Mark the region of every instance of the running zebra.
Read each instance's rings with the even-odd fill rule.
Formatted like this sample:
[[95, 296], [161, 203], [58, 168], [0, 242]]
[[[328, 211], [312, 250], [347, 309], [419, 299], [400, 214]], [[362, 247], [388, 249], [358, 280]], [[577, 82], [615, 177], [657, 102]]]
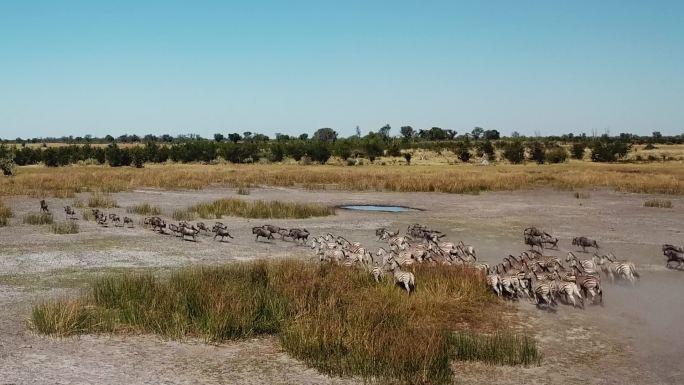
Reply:
[[403, 286], [409, 295], [411, 295], [411, 293], [416, 291], [415, 278], [414, 274], [410, 272], [401, 270], [399, 264], [393, 259], [391, 259], [390, 264], [390, 269], [393, 273], [395, 284], [398, 285]]

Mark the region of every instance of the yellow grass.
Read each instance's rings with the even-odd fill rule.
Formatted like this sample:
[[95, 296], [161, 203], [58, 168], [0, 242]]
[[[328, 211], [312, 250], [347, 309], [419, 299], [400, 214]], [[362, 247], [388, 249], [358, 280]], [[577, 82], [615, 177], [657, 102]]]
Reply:
[[684, 165], [680, 162], [634, 164], [602, 164], [578, 161], [572, 161], [564, 164], [546, 165], [507, 165], [501, 164], [488, 166], [460, 165], [406, 166], [402, 165], [333, 166], [308, 166], [275, 164], [271, 165], [201, 165], [195, 164], [149, 165], [142, 169], [126, 167], [116, 168], [105, 166], [74, 166], [59, 168], [49, 168], [37, 166], [19, 167], [16, 176], [9, 178], [0, 178], [0, 195], [28, 195], [37, 197], [49, 194], [61, 195], [67, 192], [100, 191], [109, 192], [125, 191], [137, 188], [178, 189], [199, 189], [212, 185], [235, 187], [247, 185], [254, 186], [298, 186], [308, 188], [335, 188], [345, 190], [381, 190], [406, 192], [419, 191], [457, 193], [476, 193], [482, 191], [500, 191], [547, 187], [566, 189], [594, 187], [605, 187], [627, 192], [673, 194], [684, 194]]

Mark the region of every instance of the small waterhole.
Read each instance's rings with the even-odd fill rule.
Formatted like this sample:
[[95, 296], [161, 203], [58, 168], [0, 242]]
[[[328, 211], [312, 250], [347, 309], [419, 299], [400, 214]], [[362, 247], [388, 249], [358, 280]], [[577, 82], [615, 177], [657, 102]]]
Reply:
[[349, 210], [360, 211], [383, 212], [400, 212], [421, 211], [418, 209], [401, 206], [379, 205], [343, 205], [345, 206], [340, 206], [340, 208]]

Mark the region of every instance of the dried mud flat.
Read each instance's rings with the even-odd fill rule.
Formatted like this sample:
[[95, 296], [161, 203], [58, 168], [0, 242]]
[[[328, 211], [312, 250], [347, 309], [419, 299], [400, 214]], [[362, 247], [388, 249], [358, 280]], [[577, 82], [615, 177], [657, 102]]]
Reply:
[[[674, 209], [643, 208], [648, 195], [589, 190], [589, 199], [576, 199], [570, 192], [545, 190], [464, 195], [429, 193], [403, 193], [315, 191], [279, 188], [254, 189], [241, 199], [274, 199], [335, 205], [352, 204], [392, 204], [426, 210], [400, 213], [370, 213], [339, 210], [336, 216], [301, 220], [267, 220], [277, 225], [305, 227], [315, 234], [329, 232], [344, 234], [371, 247], [382, 246], [375, 239], [373, 230], [380, 226], [405, 229], [408, 224], [418, 222], [443, 230], [451, 240], [463, 240], [475, 246], [482, 261], [497, 262], [504, 256], [522, 251], [522, 228], [531, 225], [543, 227], [561, 239], [559, 257], [572, 250], [570, 238], [582, 234], [596, 238], [603, 250], [635, 262], [643, 278], [636, 287], [606, 284], [604, 306], [578, 310], [562, 306], [556, 314], [540, 312], [526, 302], [518, 305], [525, 330], [533, 332], [544, 357], [541, 366], [527, 368], [489, 366], [477, 363], [454, 363], [456, 384], [684, 384], [684, 336], [679, 329], [683, 318], [684, 273], [665, 270], [659, 247], [663, 243], [683, 244], [684, 198], [672, 197]], [[16, 213], [9, 227], [0, 228], [0, 384], [60, 384], [83, 383], [112, 384], [179, 384], [196, 383], [219, 384], [343, 384], [362, 383], [359, 379], [327, 377], [280, 352], [275, 338], [262, 338], [216, 345], [205, 344], [200, 341], [169, 341], [153, 336], [89, 336], [61, 339], [40, 337], [27, 330], [26, 321], [32, 304], [47, 298], [74, 295], [85, 281], [100, 273], [126, 268], [150, 268], [159, 269], [202, 264], [210, 265], [258, 258], [311, 257], [310, 250], [287, 241], [255, 242], [249, 228], [266, 220], [224, 218], [236, 239], [220, 244], [203, 235], [196, 243], [154, 233], [138, 224], [134, 229], [98, 227], [95, 223], [79, 220], [80, 234], [55, 236], [48, 227], [21, 225], [21, 216], [38, 210], [37, 200], [19, 197], [4, 200]], [[166, 214], [191, 204], [223, 197], [238, 197], [232, 189], [213, 188], [200, 191], [141, 191], [113, 194], [121, 208], [106, 211], [123, 215], [127, 206], [143, 203], [159, 206]], [[57, 220], [64, 220], [62, 207], [73, 199], [49, 199]]]

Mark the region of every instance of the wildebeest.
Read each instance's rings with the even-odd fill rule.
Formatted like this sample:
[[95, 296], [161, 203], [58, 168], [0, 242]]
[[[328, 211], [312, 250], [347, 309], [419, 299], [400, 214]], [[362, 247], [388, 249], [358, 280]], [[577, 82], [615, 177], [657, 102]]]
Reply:
[[44, 213], [49, 213], [49, 211], [47, 203], [43, 198], [40, 202], [41, 212]]
[[684, 249], [681, 247], [677, 247], [673, 245], [665, 244], [662, 248], [664, 257], [667, 257], [666, 267], [670, 269], [682, 270], [684, 266]]
[[256, 241], [258, 241], [258, 238], [261, 237], [268, 239], [274, 239], [274, 238], [271, 232], [262, 227], [253, 227], [252, 229], [252, 233], [256, 235], [255, 240]]
[[229, 230], [222, 224], [218, 223], [213, 226], [212, 231], [215, 233], [214, 240], [219, 236], [221, 237], [220, 241], [223, 242], [226, 236], [232, 239], [233, 237], [229, 232]]
[[134, 226], [133, 219], [129, 217], [125, 216], [124, 215], [123, 222], [125, 226], [127, 223], [129, 228], [133, 228]]
[[578, 237], [576, 237], [572, 239], [572, 245], [574, 246], [578, 246], [582, 247], [584, 253], [585, 252], [587, 247], [592, 247], [596, 249], [598, 251], [599, 247], [596, 241], [592, 239], [582, 236]]
[[204, 231], [208, 233], [209, 231], [210, 230], [206, 227], [205, 223], [201, 222], [197, 222], [195, 226], [198, 230]]
[[67, 219], [75, 219], [75, 212], [72, 207], [67, 205], [68, 206], [64, 206], [64, 209]]
[[152, 226], [153, 231], [159, 231], [159, 233], [164, 234], [164, 230], [163, 229], [167, 227], [167, 226], [164, 220], [159, 217], [155, 216], [153, 216], [145, 219], [144, 223]]
[[290, 237], [296, 242], [300, 241], [301, 240], [303, 244], [306, 243], [310, 234], [306, 229], [290, 229], [289, 233], [289, 237]]
[[180, 236], [183, 240], [187, 239], [184, 237], [189, 236], [193, 238], [191, 239], [195, 242], [197, 241], [196, 236], [199, 232], [199, 230], [193, 227], [190, 227], [186, 225], [181, 225], [183, 226], [179, 226], [179, 230]]
[[525, 235], [525, 244], [531, 246], [532, 249], [536, 246], [543, 250], [544, 246], [543, 238], [540, 236]]

